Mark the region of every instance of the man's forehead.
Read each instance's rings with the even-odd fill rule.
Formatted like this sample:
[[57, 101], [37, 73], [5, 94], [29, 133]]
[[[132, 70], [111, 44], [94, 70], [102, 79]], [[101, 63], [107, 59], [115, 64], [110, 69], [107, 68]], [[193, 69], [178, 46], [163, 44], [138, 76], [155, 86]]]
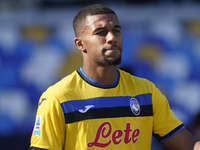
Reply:
[[93, 26], [91, 27], [99, 26], [103, 26], [107, 24], [118, 25], [119, 25], [119, 22], [117, 18], [114, 14], [100, 14], [96, 15], [90, 15], [86, 17], [86, 21], [85, 24], [87, 26]]

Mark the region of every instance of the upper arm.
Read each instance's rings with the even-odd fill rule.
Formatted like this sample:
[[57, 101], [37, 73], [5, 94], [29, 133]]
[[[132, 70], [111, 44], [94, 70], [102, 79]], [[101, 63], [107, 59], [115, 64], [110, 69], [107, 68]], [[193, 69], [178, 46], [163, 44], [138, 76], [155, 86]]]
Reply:
[[48, 150], [54, 149], [59, 150], [63, 149], [64, 144], [65, 128], [64, 114], [63, 113], [60, 104], [54, 95], [50, 93], [46, 92], [41, 96], [39, 103], [37, 112], [36, 116], [36, 120], [34, 128], [31, 139], [31, 147], [46, 149], [50, 149]]
[[184, 127], [182, 123], [174, 114], [172, 110], [170, 110], [170, 107], [167, 98], [156, 88], [154, 88], [154, 92], [152, 93], [153, 107], [153, 134], [155, 138], [161, 142], [165, 141], [166, 140], [177, 133], [177, 132], [181, 131]]
[[194, 146], [197, 141], [195, 137], [186, 129], [184, 127], [184, 129], [180, 131], [176, 134], [163, 142], [164, 146], [165, 145], [172, 150], [193, 150]]
[[[195, 145], [197, 141], [193, 135], [185, 128], [184, 127], [181, 121], [174, 115], [173, 111], [170, 110], [170, 107], [166, 98], [157, 88], [154, 88], [154, 91], [152, 95], [153, 105], [154, 122], [153, 131], [154, 136], [161, 142], [165, 145], [172, 150], [200, 150], [200, 142], [199, 142]], [[198, 149], [194, 149], [194, 144], [196, 148]]]

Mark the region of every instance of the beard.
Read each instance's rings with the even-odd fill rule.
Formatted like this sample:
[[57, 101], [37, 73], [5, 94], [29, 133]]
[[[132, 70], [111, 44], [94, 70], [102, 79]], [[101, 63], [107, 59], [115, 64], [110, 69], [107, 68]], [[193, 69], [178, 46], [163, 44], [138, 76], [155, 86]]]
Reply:
[[96, 63], [101, 66], [106, 66], [111, 65], [109, 66], [113, 65], [116, 66], [114, 65], [119, 65], [121, 62], [121, 56], [118, 56], [120, 57], [113, 59], [115, 58], [108, 58], [104, 57], [103, 60], [96, 59]]
[[[120, 64], [121, 62], [121, 55], [116, 58], [107, 58], [104, 54], [106, 50], [107, 49], [103, 49], [102, 52], [103, 57], [104, 55], [103, 59], [96, 58], [96, 62], [97, 64], [102, 66], [106, 66], [111, 65], [109, 66], [114, 65], [115, 66]], [[113, 45], [115, 46], [113, 47], [117, 47], [121, 52], [122, 50], [122, 48], [118, 46]]]
[[[119, 65], [121, 62], [121, 55], [117, 58], [109, 58], [111, 59], [104, 57], [104, 59], [105, 65]], [[110, 48], [114, 47], [112, 48], [116, 48], [120, 50], [121, 52], [122, 50], [122, 48], [120, 46], [114, 45]], [[106, 50], [105, 47], [102, 52], [103, 56]]]
[[105, 66], [106, 65], [119, 65], [121, 62], [121, 55], [119, 58], [113, 59], [109, 59], [104, 57]]

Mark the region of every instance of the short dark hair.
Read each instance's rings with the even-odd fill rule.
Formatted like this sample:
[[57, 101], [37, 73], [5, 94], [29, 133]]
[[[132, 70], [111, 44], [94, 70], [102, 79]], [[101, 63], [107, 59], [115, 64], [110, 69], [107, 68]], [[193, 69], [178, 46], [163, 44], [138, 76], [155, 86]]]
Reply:
[[73, 21], [73, 26], [76, 37], [78, 34], [78, 32], [82, 26], [84, 22], [86, 17], [89, 15], [107, 14], [113, 14], [117, 17], [116, 13], [111, 9], [103, 5], [99, 4], [92, 4], [94, 5], [90, 5], [86, 7], [79, 11], [77, 15], [75, 17]]

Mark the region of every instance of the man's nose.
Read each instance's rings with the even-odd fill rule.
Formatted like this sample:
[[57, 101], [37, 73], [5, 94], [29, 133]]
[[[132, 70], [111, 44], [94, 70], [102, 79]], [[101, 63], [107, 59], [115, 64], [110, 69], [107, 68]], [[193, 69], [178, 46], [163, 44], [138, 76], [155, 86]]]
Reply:
[[116, 37], [113, 32], [108, 32], [107, 37], [107, 43], [115, 43], [116, 41]]

